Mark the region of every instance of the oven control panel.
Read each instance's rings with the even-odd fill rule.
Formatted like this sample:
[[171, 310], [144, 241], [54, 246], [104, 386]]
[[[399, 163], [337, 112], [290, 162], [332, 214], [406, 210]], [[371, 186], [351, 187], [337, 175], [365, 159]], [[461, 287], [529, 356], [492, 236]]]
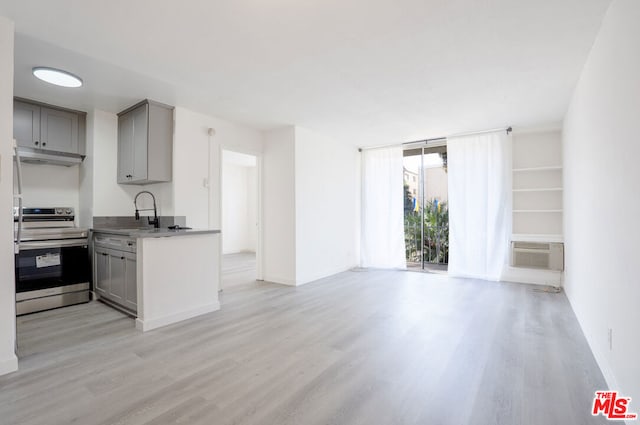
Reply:
[[[59, 220], [66, 220], [73, 219], [75, 215], [72, 207], [37, 208], [37, 207], [25, 207], [22, 209], [23, 217], [32, 220], [52, 220], [50, 219]], [[19, 210], [18, 207], [14, 207], [14, 218], [18, 217]]]

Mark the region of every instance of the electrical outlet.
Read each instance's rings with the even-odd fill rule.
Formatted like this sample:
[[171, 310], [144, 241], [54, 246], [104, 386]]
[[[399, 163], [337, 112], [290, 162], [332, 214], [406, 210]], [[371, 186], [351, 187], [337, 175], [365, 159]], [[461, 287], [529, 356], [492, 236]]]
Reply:
[[613, 340], [613, 332], [612, 328], [608, 328], [608, 339], [609, 347], [610, 351], [612, 351], [613, 343], [612, 338]]

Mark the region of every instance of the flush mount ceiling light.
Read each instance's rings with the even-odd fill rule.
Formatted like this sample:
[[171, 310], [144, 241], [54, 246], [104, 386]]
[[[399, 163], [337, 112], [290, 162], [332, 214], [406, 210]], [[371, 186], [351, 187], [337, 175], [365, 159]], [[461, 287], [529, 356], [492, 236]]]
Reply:
[[64, 87], [70, 87], [74, 88], [82, 86], [82, 79], [66, 71], [48, 67], [34, 67], [32, 71], [35, 77], [48, 83]]

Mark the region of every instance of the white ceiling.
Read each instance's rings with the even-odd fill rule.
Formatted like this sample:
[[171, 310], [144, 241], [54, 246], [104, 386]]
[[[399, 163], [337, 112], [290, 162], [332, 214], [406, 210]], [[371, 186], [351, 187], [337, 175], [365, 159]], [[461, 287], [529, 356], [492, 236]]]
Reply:
[[[305, 0], [195, 0], [180, 2], [173, 0], [113, 0], [98, 2], [76, 0], [0, 1], [0, 13], [16, 22], [16, 95], [83, 109], [95, 107], [115, 112], [145, 97], [186, 107], [262, 129], [294, 124], [361, 146], [394, 143], [509, 125], [526, 127], [560, 122], [610, 0]], [[61, 67], [82, 76], [86, 85], [76, 92], [46, 86], [29, 75], [31, 67], [37, 65]]]

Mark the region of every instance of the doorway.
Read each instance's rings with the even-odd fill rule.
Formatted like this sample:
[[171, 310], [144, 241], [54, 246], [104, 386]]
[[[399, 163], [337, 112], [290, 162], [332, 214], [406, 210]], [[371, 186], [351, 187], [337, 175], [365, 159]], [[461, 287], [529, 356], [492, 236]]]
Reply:
[[406, 258], [408, 270], [446, 273], [448, 265], [449, 250], [448, 190], [446, 142], [435, 146], [412, 147], [404, 150], [403, 155], [404, 193], [404, 225]]
[[245, 284], [254, 282], [259, 278], [258, 270], [260, 247], [259, 228], [259, 213], [260, 209], [259, 190], [259, 158], [255, 155], [222, 149], [221, 185], [222, 251], [222, 271], [221, 288], [226, 290]]

